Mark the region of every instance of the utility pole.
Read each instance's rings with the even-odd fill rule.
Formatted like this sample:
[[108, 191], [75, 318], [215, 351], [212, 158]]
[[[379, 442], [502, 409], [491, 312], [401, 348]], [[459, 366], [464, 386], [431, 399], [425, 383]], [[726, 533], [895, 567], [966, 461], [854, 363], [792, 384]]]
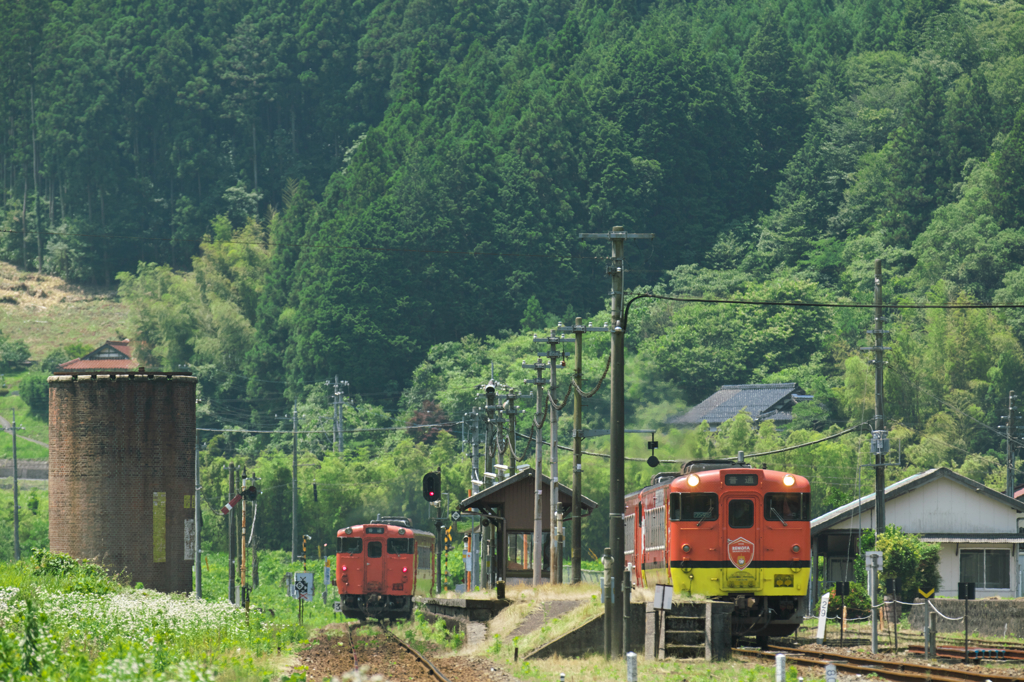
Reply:
[[298, 542], [297, 519], [298, 504], [297, 483], [297, 471], [298, 467], [297, 460], [297, 399], [293, 405], [292, 423], [293, 427], [293, 455], [292, 490], [292, 563], [298, 561]]
[[[612, 329], [610, 347], [610, 414], [609, 541], [612, 563], [610, 575], [612, 595], [621, 588], [624, 575], [625, 549], [624, 512], [625, 505], [624, 454], [624, 331], [624, 244], [626, 239], [653, 239], [653, 233], [631, 234], [625, 232], [623, 226], [615, 226], [610, 233], [581, 233], [580, 238], [610, 239], [612, 246], [612, 258], [606, 272], [612, 277], [611, 304]], [[615, 658], [622, 656], [624, 606], [621, 598], [612, 602], [610, 614], [610, 648], [608, 655]]]
[[548, 343], [550, 348], [546, 351], [537, 351], [538, 357], [548, 358], [550, 374], [549, 402], [550, 484], [549, 516], [550, 520], [549, 529], [551, 541], [549, 550], [550, 574], [550, 582], [554, 584], [561, 583], [561, 557], [554, 530], [556, 516], [558, 512], [559, 489], [558, 474], [558, 407], [555, 402], [554, 395], [557, 389], [557, 380], [556, 375], [558, 359], [565, 354], [558, 349], [558, 344], [571, 340], [556, 336], [558, 329], [554, 329], [548, 338], [534, 340], [538, 343]]
[[[13, 540], [13, 554], [15, 562], [20, 560], [19, 516], [18, 485], [17, 439], [16, 433], [19, 428], [16, 422], [16, 409], [12, 408], [12, 424], [11, 428], [12, 438], [13, 464], [13, 523], [14, 527]], [[19, 427], [23, 430], [25, 427]]]
[[884, 386], [883, 382], [884, 366], [883, 356], [888, 347], [882, 345], [882, 338], [886, 332], [883, 328], [884, 318], [882, 314], [882, 260], [875, 259], [874, 295], [875, 315], [873, 333], [873, 344], [875, 371], [875, 425], [872, 435], [872, 450], [875, 455], [875, 478], [876, 500], [875, 506], [876, 522], [876, 534], [883, 534], [885, 527], [885, 456], [888, 449], [888, 438], [885, 432], [884, 411]]
[[572, 327], [558, 327], [558, 332], [572, 332], [575, 336], [574, 343], [575, 365], [573, 381], [574, 410], [573, 415], [573, 488], [572, 517], [571, 582], [575, 584], [581, 582], [582, 578], [581, 570], [582, 552], [581, 538], [582, 530], [581, 499], [582, 495], [582, 444], [585, 434], [582, 425], [582, 410], [583, 404], [582, 379], [583, 333], [597, 331], [605, 332], [610, 331], [610, 327], [593, 327], [592, 323], [585, 327], [582, 323], [582, 318], [577, 317]]
[[200, 476], [199, 443], [198, 432], [195, 445], [194, 471], [195, 485], [194, 508], [195, 542], [194, 560], [195, 578], [195, 592], [197, 601], [202, 599], [202, 573], [201, 550], [201, 510], [200, 501], [201, 491]]
[[541, 387], [549, 381], [542, 376], [542, 371], [548, 367], [546, 363], [537, 362], [532, 364], [522, 364], [522, 368], [533, 369], [537, 372], [537, 377], [524, 382], [536, 385], [536, 403], [533, 427], [535, 438], [535, 462], [534, 471], [535, 487], [534, 508], [532, 584], [535, 588], [542, 583], [542, 566], [543, 562], [542, 551], [542, 494], [543, 494], [541, 473], [542, 461], [542, 440], [541, 435], [544, 393]]
[[1009, 394], [1006, 439], [1006, 456], [1007, 464], [1006, 487], [1006, 495], [1012, 498], [1014, 494], [1015, 480], [1014, 481], [1015, 461], [1015, 455], [1013, 445], [1013, 440], [1015, 437], [1015, 392], [1010, 390]]
[[[227, 521], [228, 525], [229, 570], [229, 601], [237, 606], [235, 591], [235, 565], [236, 549], [234, 521], [235, 514], [233, 508], [228, 511]], [[235, 496], [235, 472], [237, 468], [234, 464], [227, 464], [229, 475], [229, 492], [228, 499], [233, 500]]]
[[575, 340], [574, 352], [575, 356], [574, 379], [577, 388], [574, 392], [573, 431], [573, 467], [572, 524], [571, 573], [570, 581], [572, 585], [582, 582], [581, 566], [582, 554], [581, 533], [582, 459], [582, 396], [579, 390], [582, 386], [582, 374], [583, 333], [582, 318], [576, 317], [573, 329]]
[[[343, 432], [344, 418], [343, 414], [344, 404], [344, 392], [350, 385], [348, 381], [339, 381], [336, 374], [333, 384], [333, 450], [336, 452], [343, 452], [344, 447], [343, 440]], [[331, 385], [329, 379], [324, 384]]]

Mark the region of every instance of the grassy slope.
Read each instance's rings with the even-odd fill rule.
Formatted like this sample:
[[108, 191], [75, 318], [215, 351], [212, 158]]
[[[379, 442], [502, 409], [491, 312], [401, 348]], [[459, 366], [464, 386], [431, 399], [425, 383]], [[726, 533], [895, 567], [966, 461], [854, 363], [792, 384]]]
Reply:
[[67, 284], [60, 278], [23, 271], [11, 264], [0, 262], [0, 330], [12, 338], [24, 340], [28, 344], [34, 360], [40, 360], [53, 349], [72, 343], [82, 343], [95, 347], [107, 340], [122, 338], [127, 329], [128, 310], [118, 299], [115, 287], [91, 287]]
[[[0, 330], [11, 338], [23, 340], [28, 344], [33, 360], [39, 361], [54, 349], [73, 343], [80, 343], [95, 347], [107, 340], [124, 337], [127, 329], [128, 309], [117, 299], [115, 287], [91, 287], [67, 284], [60, 278], [23, 271], [11, 264], [0, 262]], [[32, 414], [17, 395], [0, 396], [0, 413], [9, 423], [12, 408], [16, 409], [19, 425], [27, 427], [18, 434], [42, 442], [48, 442], [48, 426], [44, 416]], [[20, 459], [47, 459], [47, 449], [27, 441], [19, 441], [18, 452]], [[11, 458], [12, 445], [10, 437], [0, 437], [0, 459]], [[17, 393], [17, 384], [25, 373], [19, 372], [5, 376], [7, 387]]]

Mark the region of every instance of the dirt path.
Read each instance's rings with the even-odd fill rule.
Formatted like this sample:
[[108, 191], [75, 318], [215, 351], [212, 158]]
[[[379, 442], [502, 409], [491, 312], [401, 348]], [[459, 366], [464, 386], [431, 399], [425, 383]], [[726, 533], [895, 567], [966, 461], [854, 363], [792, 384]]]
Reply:
[[[48, 444], [31, 438], [26, 436], [19, 435], [18, 438], [41, 446], [48, 450]], [[0, 427], [9, 432], [11, 428], [11, 423], [2, 416], [0, 416]]]

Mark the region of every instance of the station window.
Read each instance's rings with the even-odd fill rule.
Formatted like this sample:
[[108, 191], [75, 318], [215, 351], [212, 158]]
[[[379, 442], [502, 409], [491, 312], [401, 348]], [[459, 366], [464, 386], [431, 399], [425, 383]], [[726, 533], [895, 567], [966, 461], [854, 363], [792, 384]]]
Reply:
[[960, 549], [960, 582], [974, 582], [977, 589], [1010, 589], [1010, 551], [1006, 549]]
[[713, 493], [671, 493], [670, 498], [670, 521], [710, 521], [718, 518], [718, 508], [717, 495]]

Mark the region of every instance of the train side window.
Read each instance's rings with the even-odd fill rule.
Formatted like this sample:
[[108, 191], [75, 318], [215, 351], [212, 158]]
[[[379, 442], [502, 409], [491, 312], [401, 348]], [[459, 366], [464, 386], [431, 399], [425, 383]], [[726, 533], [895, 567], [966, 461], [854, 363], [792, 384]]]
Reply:
[[718, 519], [718, 512], [717, 495], [713, 493], [670, 493], [670, 521], [711, 521]]
[[412, 539], [389, 538], [387, 541], [387, 550], [388, 554], [394, 554], [398, 555], [405, 554], [412, 554], [413, 550], [412, 547], [413, 543]]
[[339, 538], [338, 553], [359, 554], [362, 552], [362, 538], [342, 537], [344, 538]]
[[380, 558], [382, 555], [382, 543], [378, 541], [370, 541], [367, 546], [367, 556], [370, 558]]
[[767, 493], [765, 497], [764, 515], [766, 520], [775, 521], [810, 521], [811, 517], [810, 506], [810, 493]]
[[754, 516], [754, 501], [747, 499], [734, 499], [729, 501], [729, 526], [732, 528], [749, 528], [753, 526]]
[[418, 569], [423, 570], [431, 570], [431, 553], [429, 545], [420, 545], [418, 548]]

